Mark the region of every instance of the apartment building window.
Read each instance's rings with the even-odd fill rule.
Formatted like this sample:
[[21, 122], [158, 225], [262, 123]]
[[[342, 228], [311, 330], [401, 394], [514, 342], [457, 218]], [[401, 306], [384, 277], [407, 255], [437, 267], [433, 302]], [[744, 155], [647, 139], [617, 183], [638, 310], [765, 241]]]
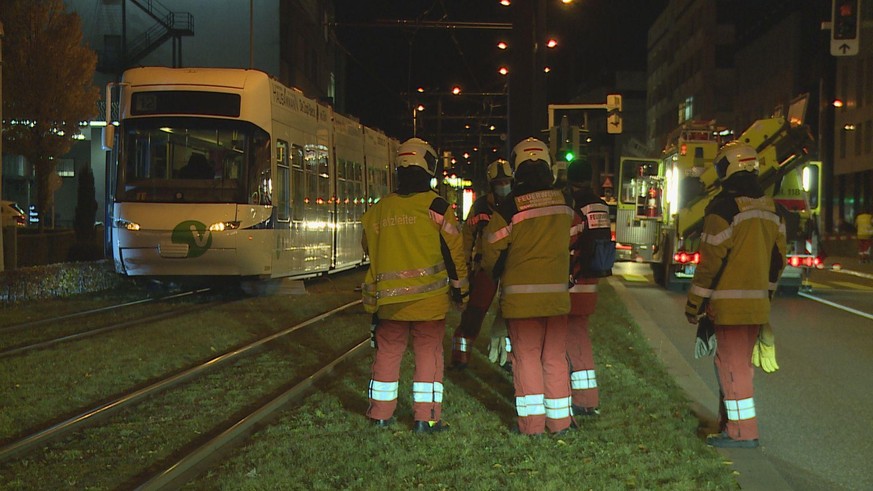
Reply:
[[56, 159], [56, 170], [58, 177], [75, 177], [75, 161], [72, 159]]

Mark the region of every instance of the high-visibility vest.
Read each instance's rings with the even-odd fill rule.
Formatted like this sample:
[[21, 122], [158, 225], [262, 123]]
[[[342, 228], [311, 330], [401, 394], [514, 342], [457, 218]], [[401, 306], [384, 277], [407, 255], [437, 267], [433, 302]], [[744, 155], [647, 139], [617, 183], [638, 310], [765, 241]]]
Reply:
[[[414, 301], [441, 295], [446, 296], [450, 285], [466, 293], [466, 267], [463, 260], [462, 241], [457, 221], [446, 201], [431, 191], [407, 195], [391, 194], [381, 200], [365, 213], [362, 219], [370, 261], [362, 291], [365, 310], [369, 312], [377, 312], [379, 306]], [[446, 242], [450, 255], [447, 262], [442, 250], [442, 242]]]

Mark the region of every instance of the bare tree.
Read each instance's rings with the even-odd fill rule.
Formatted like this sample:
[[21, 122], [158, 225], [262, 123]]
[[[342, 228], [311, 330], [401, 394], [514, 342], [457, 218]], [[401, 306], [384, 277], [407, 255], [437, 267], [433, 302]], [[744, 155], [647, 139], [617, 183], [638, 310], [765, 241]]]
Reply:
[[37, 207], [40, 213], [39, 229], [44, 230], [47, 215], [53, 202], [50, 181], [56, 166], [55, 158], [66, 154], [71, 148], [74, 136], [80, 133], [79, 123], [96, 117], [99, 92], [93, 81], [97, 57], [93, 50], [83, 44], [80, 18], [74, 13], [66, 13], [62, 0], [0, 0], [0, 17], [5, 29], [3, 49], [3, 122], [4, 152], [23, 155], [34, 168], [37, 185]]

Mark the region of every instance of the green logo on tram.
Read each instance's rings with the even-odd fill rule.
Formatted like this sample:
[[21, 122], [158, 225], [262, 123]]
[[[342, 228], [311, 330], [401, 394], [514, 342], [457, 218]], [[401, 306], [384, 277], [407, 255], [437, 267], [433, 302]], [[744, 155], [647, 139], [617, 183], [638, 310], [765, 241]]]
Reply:
[[187, 258], [193, 258], [201, 256], [211, 247], [212, 241], [212, 236], [205, 224], [198, 221], [188, 220], [180, 223], [173, 229], [171, 239], [172, 243], [185, 244], [189, 246]]

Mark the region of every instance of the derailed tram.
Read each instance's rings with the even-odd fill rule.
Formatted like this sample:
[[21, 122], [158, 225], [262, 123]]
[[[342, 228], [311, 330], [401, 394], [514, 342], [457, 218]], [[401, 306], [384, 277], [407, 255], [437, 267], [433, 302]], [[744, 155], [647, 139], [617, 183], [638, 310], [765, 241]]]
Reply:
[[367, 207], [389, 192], [397, 141], [289, 88], [261, 71], [240, 69], [142, 67], [125, 71], [120, 83], [107, 85], [107, 102], [115, 93], [118, 103], [118, 122], [107, 121], [104, 144], [111, 152], [107, 239], [117, 272], [129, 276], [176, 282], [230, 280], [239, 281], [310, 277], [351, 268], [366, 262], [360, 244], [362, 231], [361, 218]]

